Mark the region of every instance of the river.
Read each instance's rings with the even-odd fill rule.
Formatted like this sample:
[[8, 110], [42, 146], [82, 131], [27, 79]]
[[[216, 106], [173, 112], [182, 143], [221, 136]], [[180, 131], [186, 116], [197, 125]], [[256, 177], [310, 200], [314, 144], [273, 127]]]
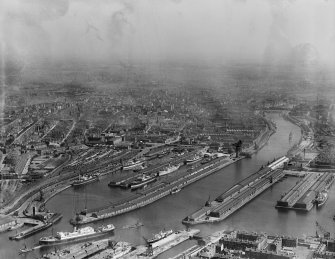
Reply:
[[[186, 228], [180, 223], [182, 219], [202, 206], [209, 197], [214, 198], [242, 179], [255, 172], [265, 163], [286, 154], [289, 148], [299, 140], [301, 132], [297, 126], [285, 120], [278, 114], [267, 115], [274, 120], [277, 126], [277, 131], [271, 137], [267, 145], [263, 148], [250, 159], [244, 159], [221, 170], [187, 187], [175, 195], [171, 195], [143, 208], [94, 224], [96, 226], [102, 224], [113, 223], [116, 227], [114, 238], [117, 241], [127, 241], [133, 244], [144, 244], [144, 237], [148, 237], [162, 229], [182, 229]], [[332, 218], [334, 212], [332, 208], [335, 202], [333, 187], [330, 192], [330, 197], [325, 205], [319, 210], [313, 208], [308, 214], [294, 211], [279, 211], [275, 209], [276, 201], [296, 183], [297, 178], [289, 177], [283, 181], [276, 184], [222, 222], [213, 224], [197, 225], [193, 227], [200, 229], [202, 234], [209, 234], [220, 229], [236, 229], [302, 237], [315, 234], [315, 220], [331, 231], [335, 230]], [[71, 231], [72, 227], [69, 223], [69, 219], [79, 210], [84, 208], [86, 202], [89, 209], [105, 205], [110, 202], [124, 198], [127, 194], [124, 190], [107, 187], [109, 176], [102, 181], [91, 184], [84, 188], [76, 190], [69, 188], [51, 199], [46, 206], [50, 211], [63, 213], [63, 219], [53, 227], [53, 231]], [[19, 258], [17, 250], [25, 244], [29, 247], [37, 243], [40, 237], [50, 235], [52, 230], [48, 229], [22, 241], [8, 241], [8, 233], [0, 235], [0, 259]], [[188, 241], [161, 255], [160, 258], [166, 258], [172, 256], [186, 248], [194, 241]], [[128, 224], [135, 224], [138, 220], [145, 225], [139, 229], [117, 229]], [[23, 258], [35, 258], [48, 251], [42, 249], [20, 257]], [[289, 142], [289, 132], [294, 133], [291, 142]]]

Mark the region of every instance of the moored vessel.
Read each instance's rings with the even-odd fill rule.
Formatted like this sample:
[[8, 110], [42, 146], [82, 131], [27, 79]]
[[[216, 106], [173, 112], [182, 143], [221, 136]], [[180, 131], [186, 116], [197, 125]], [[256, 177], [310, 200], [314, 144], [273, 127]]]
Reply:
[[201, 160], [203, 158], [199, 155], [197, 154], [192, 157], [192, 158], [185, 160], [185, 164], [192, 164], [197, 162]]
[[165, 231], [160, 231], [159, 233], [155, 234], [154, 234], [152, 238], [147, 240], [147, 243], [150, 244], [154, 243], [164, 238], [165, 238], [173, 233], [173, 230], [169, 230]]
[[98, 176], [96, 175], [79, 175], [78, 179], [73, 182], [72, 185], [72, 186], [76, 187], [79, 186], [93, 182], [94, 182], [98, 180]]
[[320, 207], [324, 205], [328, 198], [328, 192], [325, 190], [322, 191], [317, 195], [316, 200], [317, 207]]
[[171, 190], [171, 194], [175, 194], [181, 191], [181, 188], [174, 188]]
[[181, 165], [182, 164], [179, 164], [175, 165], [169, 165], [162, 170], [161, 169], [158, 173], [158, 176], [162, 176], [168, 174], [169, 174], [179, 169]]
[[111, 232], [114, 231], [115, 228], [113, 224], [107, 224], [109, 225], [99, 227], [99, 228], [95, 229], [91, 227], [86, 227], [78, 229], [75, 228], [73, 232], [57, 232], [55, 236], [44, 237], [40, 238], [39, 243], [42, 244], [52, 244], [63, 243], [73, 241], [78, 241], [87, 239], [100, 236]]
[[134, 190], [135, 189], [137, 189], [146, 185], [149, 183], [154, 182], [156, 180], [156, 176], [152, 176], [144, 174], [143, 175], [139, 177], [129, 184], [130, 188]]
[[131, 160], [127, 162], [123, 165], [123, 170], [130, 170], [142, 168], [144, 161], [138, 160]]

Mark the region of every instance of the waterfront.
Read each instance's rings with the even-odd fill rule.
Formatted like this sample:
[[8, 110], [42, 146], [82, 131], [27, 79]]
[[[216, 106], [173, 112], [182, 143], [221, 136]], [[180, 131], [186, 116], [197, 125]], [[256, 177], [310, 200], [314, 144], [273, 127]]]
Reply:
[[[148, 237], [157, 232], [163, 228], [167, 229], [171, 228], [178, 229], [184, 228], [180, 221], [186, 216], [204, 204], [209, 197], [214, 198], [238, 181], [255, 172], [264, 164], [286, 153], [290, 145], [292, 145], [300, 138], [300, 129], [296, 126], [275, 114], [271, 114], [277, 125], [277, 131], [270, 139], [268, 144], [250, 159], [245, 159], [195, 183], [187, 187], [177, 194], [169, 196], [138, 210], [103, 221], [93, 225], [112, 223], [116, 226], [115, 241], [127, 241], [134, 244], [144, 244], [143, 236]], [[277, 211], [274, 207], [277, 199], [295, 184], [297, 178], [289, 177], [289, 178], [273, 186], [244, 207], [222, 222], [215, 224], [201, 225], [197, 226], [203, 234], [208, 234], [220, 229], [231, 228], [245, 229], [249, 231], [254, 231], [298, 236], [311, 235], [315, 233], [315, 220], [330, 230], [334, 228], [332, 217], [334, 212], [331, 208], [335, 201], [333, 188], [331, 191], [329, 200], [320, 210], [312, 209], [308, 214], [291, 211]], [[115, 189], [107, 187], [108, 178], [92, 184], [77, 190], [71, 188], [66, 190], [49, 201], [46, 208], [63, 214], [63, 219], [53, 227], [53, 231], [63, 231], [72, 229], [69, 220], [75, 212], [85, 207], [86, 199], [88, 208], [92, 208], [102, 206], [125, 197], [125, 190]], [[18, 248], [25, 244], [29, 247], [37, 243], [40, 237], [51, 234], [51, 230], [49, 229], [22, 241], [16, 242], [8, 241], [8, 236], [14, 233], [0, 235], [0, 258], [18, 258]], [[132, 229], [126, 230], [118, 229], [125, 225], [137, 223], [135, 222], [140, 221], [145, 225], [139, 229]], [[187, 246], [188, 242], [160, 256], [162, 258], [174, 255]], [[22, 256], [22, 258], [36, 258], [40, 253], [36, 251], [30, 254]], [[290, 144], [288, 136], [292, 130], [293, 136]]]

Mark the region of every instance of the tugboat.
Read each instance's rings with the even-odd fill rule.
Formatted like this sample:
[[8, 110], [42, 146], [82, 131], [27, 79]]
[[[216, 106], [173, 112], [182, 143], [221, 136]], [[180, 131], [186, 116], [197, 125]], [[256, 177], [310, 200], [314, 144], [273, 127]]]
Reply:
[[99, 227], [95, 230], [94, 228], [90, 227], [86, 227], [78, 229], [75, 228], [73, 232], [57, 232], [55, 236], [45, 237], [40, 238], [39, 242], [40, 244], [49, 245], [55, 244], [64, 243], [72, 241], [78, 241], [96, 237], [112, 232], [115, 228], [113, 224], [107, 224], [109, 225]]
[[317, 207], [320, 207], [324, 205], [328, 198], [328, 192], [325, 190], [321, 191], [317, 196], [315, 202], [316, 200]]
[[98, 176], [96, 175], [79, 175], [78, 179], [73, 182], [72, 185], [72, 186], [76, 187], [86, 184], [93, 182], [98, 181]]
[[149, 183], [156, 181], [156, 176], [152, 176], [144, 174], [143, 175], [139, 177], [132, 182], [130, 184], [130, 188], [133, 190], [137, 189], [146, 185]]

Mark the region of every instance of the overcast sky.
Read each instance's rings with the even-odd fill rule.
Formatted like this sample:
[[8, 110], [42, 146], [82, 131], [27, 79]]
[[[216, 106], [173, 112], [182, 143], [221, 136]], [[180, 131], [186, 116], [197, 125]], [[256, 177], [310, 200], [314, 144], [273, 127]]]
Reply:
[[317, 0], [0, 0], [0, 40], [2, 47], [1, 57], [5, 56], [7, 60], [18, 60], [26, 65], [40, 60], [59, 61], [77, 60], [89, 63], [93, 60], [106, 62], [111, 61], [126, 60], [161, 61], [188, 60], [195, 59], [225, 63], [230, 61], [263, 63], [270, 62], [291, 62], [292, 57], [308, 62], [316, 61], [334, 65], [335, 27], [335, 1]]

